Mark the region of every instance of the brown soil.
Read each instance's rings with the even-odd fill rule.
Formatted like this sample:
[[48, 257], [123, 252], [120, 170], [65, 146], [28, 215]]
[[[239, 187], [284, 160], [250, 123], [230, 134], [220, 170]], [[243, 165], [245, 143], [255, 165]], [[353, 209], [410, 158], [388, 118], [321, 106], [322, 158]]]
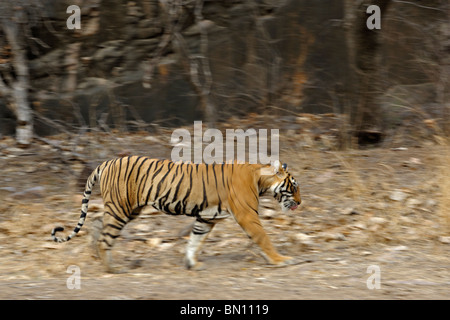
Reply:
[[[91, 245], [91, 236], [97, 216], [101, 216], [102, 206], [97, 185], [91, 199], [87, 222], [80, 233], [68, 243], [58, 244], [51, 241], [50, 230], [57, 225], [66, 226], [65, 235], [75, 226], [79, 216], [81, 188], [77, 187], [77, 174], [82, 168], [76, 160], [78, 153], [100, 161], [125, 153], [164, 157], [170, 156], [167, 134], [152, 134], [103, 135], [107, 143], [98, 140], [94, 149], [61, 136], [48, 138], [47, 143], [38, 142], [29, 149], [17, 149], [11, 137], [0, 140], [0, 293], [0, 299], [346, 299], [450, 299], [450, 215], [448, 207], [450, 197], [448, 148], [426, 141], [401, 145], [385, 145], [375, 149], [334, 151], [313, 139], [307, 141], [295, 136], [281, 136], [281, 159], [288, 163], [290, 170], [300, 183], [303, 202], [300, 209], [283, 214], [274, 199], [264, 197], [260, 212], [263, 224], [280, 253], [297, 257], [301, 263], [283, 268], [270, 267], [233, 219], [228, 219], [216, 227], [205, 243], [199, 258], [206, 266], [205, 270], [197, 271], [186, 270], [182, 262], [187, 238], [180, 235], [181, 230], [192, 222], [192, 218], [169, 216], [147, 212], [126, 227], [113, 250], [114, 261], [129, 271], [113, 275], [105, 273]], [[66, 271], [71, 264], [77, 266], [81, 273], [80, 289], [68, 289], [67, 282], [71, 274]], [[370, 265], [380, 269], [380, 289], [369, 289]]]

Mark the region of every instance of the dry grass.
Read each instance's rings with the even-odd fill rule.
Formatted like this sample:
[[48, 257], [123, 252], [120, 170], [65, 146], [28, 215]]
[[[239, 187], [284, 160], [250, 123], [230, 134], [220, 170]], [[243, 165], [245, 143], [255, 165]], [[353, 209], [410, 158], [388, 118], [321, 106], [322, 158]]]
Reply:
[[[383, 290], [375, 292], [379, 297], [448, 298], [447, 268], [450, 246], [438, 239], [450, 234], [450, 150], [448, 142], [439, 135], [435, 142], [420, 141], [399, 151], [390, 148], [404, 145], [397, 144], [364, 150], [356, 149], [339, 150], [326, 145], [322, 133], [318, 136], [302, 127], [302, 133], [293, 130], [280, 137], [280, 159], [288, 163], [290, 170], [301, 184], [303, 202], [300, 210], [283, 214], [270, 196], [261, 211], [263, 226], [281, 253], [314, 260], [310, 263], [281, 269], [265, 268], [254, 246], [247, 248], [250, 243], [232, 219], [218, 226], [205, 245], [201, 258], [212, 272], [194, 273], [184, 270], [182, 263], [186, 239], [179, 239], [176, 233], [192, 221], [161, 215], [143, 215], [127, 227], [119, 239], [113, 254], [117, 262], [131, 271], [126, 275], [107, 277], [90, 246], [90, 233], [94, 219], [94, 202], [101, 202], [97, 188], [91, 201], [86, 225], [74, 240], [66, 244], [54, 244], [50, 238], [50, 228], [60, 224], [71, 230], [79, 217], [80, 199], [73, 202], [74, 194], [80, 194], [80, 189], [69, 186], [68, 179], [74, 184], [76, 177], [68, 178], [67, 168], [58, 164], [58, 152], [39, 145], [25, 155], [17, 155], [12, 162], [7, 155], [24, 152], [3, 141], [7, 152], [0, 159], [0, 165], [4, 166], [0, 182], [19, 191], [38, 185], [46, 188], [38, 195], [29, 193], [24, 197], [16, 198], [11, 191], [3, 190], [4, 201], [0, 204], [0, 260], [2, 281], [43, 280], [33, 291], [11, 286], [17, 296], [34, 297], [45, 288], [50, 296], [72, 298], [73, 292], [66, 289], [67, 266], [75, 264], [83, 270], [83, 298], [92, 298], [111, 290], [131, 296], [138, 296], [142, 291], [129, 288], [129, 274], [134, 273], [136, 285], [144, 286], [146, 292], [159, 292], [161, 297], [178, 297], [196, 287], [200, 297], [222, 297], [222, 291], [208, 284], [213, 283], [229, 287], [228, 279], [243, 279], [234, 298], [243, 290], [254, 290], [254, 298], [270, 298], [282, 290], [280, 297], [297, 299], [310, 296], [311, 292], [324, 292], [323, 297], [343, 297], [342, 292], [332, 288], [347, 288], [349, 297], [375, 297], [366, 287], [367, 265], [376, 264], [382, 268]], [[151, 152], [152, 156], [167, 157], [171, 150], [163, 144], [171, 134], [147, 135], [112, 135], [97, 147], [108, 154], [101, 160], [114, 156], [125, 149], [132, 154]], [[405, 194], [404, 200], [394, 200], [389, 197], [397, 189]], [[411, 207], [407, 200], [418, 200], [417, 204]], [[432, 284], [414, 285], [424, 279]], [[88, 285], [89, 276], [99, 282]], [[265, 283], [268, 289], [262, 291], [260, 285]], [[404, 281], [409, 281], [413, 284], [406, 288]]]
[[437, 215], [441, 221], [442, 231], [449, 236], [450, 232], [450, 139], [445, 139], [440, 136], [438, 140], [443, 147], [442, 151], [443, 153], [440, 159], [440, 164], [437, 170], [440, 174], [440, 191], [441, 193], [439, 201], [439, 205]]

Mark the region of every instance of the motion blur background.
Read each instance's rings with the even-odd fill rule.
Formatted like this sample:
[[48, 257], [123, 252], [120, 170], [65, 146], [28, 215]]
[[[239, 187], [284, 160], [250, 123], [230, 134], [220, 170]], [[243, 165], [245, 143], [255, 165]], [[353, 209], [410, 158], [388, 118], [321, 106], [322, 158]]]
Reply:
[[[450, 106], [449, 99], [450, 37], [449, 0], [141, 0], [0, 0], [0, 299], [30, 298], [35, 299], [221, 299], [394, 298], [449, 299], [450, 231]], [[99, 163], [118, 156], [139, 155], [169, 159], [174, 146], [170, 138], [176, 128], [186, 128], [192, 135], [194, 120], [202, 120], [204, 133], [207, 128], [226, 129], [279, 129], [280, 159], [299, 182], [303, 200], [300, 208], [283, 214], [273, 197], [261, 197], [259, 212], [262, 224], [279, 251], [305, 262], [285, 268], [268, 268], [259, 252], [231, 218], [217, 225], [205, 242], [199, 259], [206, 263], [206, 271], [192, 272], [183, 267], [186, 227], [193, 221], [187, 217], [171, 217], [146, 210], [124, 229], [113, 250], [114, 261], [129, 272], [119, 275], [106, 275], [91, 243], [102, 221], [103, 205], [97, 186], [89, 204], [88, 218], [79, 235], [66, 244], [53, 243], [49, 232], [58, 224], [70, 230], [79, 218], [82, 193], [87, 177]], [[70, 265], [81, 271], [81, 290], [71, 290], [66, 284]], [[373, 291], [368, 284], [371, 269], [381, 271], [381, 286]], [[69, 29], [76, 24], [77, 11], [79, 7], [80, 29]], [[376, 5], [380, 13], [366, 11], [370, 5]], [[367, 27], [375, 20], [381, 29]]]
[[[394, 0], [360, 1], [252, 0], [248, 1], [226, 0], [135, 0], [69, 0], [2, 0], [0, 7], [0, 134], [13, 135], [17, 127], [26, 130], [32, 127], [37, 135], [61, 134], [61, 126], [74, 133], [87, 128], [115, 129], [122, 131], [147, 130], [156, 124], [172, 127], [190, 124], [195, 120], [203, 120], [211, 126], [232, 117], [244, 117], [250, 113], [266, 114], [278, 117], [296, 116], [300, 113], [330, 113], [347, 115], [340, 123], [344, 135], [375, 131], [374, 140], [400, 125], [416, 120], [437, 121], [440, 129], [448, 133], [448, 88], [450, 33], [448, 1], [438, 0], [424, 2]], [[372, 3], [380, 8], [380, 29], [368, 30], [367, 21], [372, 14], [365, 11]], [[71, 4], [81, 8], [80, 29], [68, 29], [73, 11], [65, 12]]]

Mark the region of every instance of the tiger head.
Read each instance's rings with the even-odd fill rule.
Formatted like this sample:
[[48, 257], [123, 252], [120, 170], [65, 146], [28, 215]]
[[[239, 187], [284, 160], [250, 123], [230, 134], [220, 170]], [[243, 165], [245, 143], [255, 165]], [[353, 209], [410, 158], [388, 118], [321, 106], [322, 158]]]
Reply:
[[269, 168], [265, 168], [266, 171], [262, 171], [262, 175], [266, 177], [266, 182], [269, 184], [268, 189], [272, 191], [274, 198], [278, 200], [283, 211], [288, 211], [288, 209], [295, 210], [299, 206], [301, 202], [301, 198], [299, 186], [297, 182], [291, 174], [287, 170], [287, 164], [282, 164], [277, 159]]

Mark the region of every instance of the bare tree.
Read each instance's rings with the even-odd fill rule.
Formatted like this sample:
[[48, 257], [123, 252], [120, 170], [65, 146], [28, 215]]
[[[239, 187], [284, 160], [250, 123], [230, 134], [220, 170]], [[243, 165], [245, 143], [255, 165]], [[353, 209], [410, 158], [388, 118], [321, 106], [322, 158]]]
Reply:
[[10, 45], [12, 57], [1, 65], [0, 84], [0, 94], [7, 100], [7, 104], [16, 117], [16, 139], [18, 144], [24, 146], [28, 146], [31, 142], [33, 135], [33, 118], [28, 96], [29, 88], [29, 73], [25, 41], [25, 31], [32, 18], [29, 10], [38, 4], [34, 1], [25, 1], [5, 0], [0, 3], [0, 26], [7, 42], [1, 45]]
[[[378, 89], [380, 50], [379, 51], [380, 39], [380, 29], [369, 30], [366, 23], [368, 18], [366, 11], [368, 6], [374, 4], [373, 1], [360, 0], [356, 1], [350, 0], [346, 0], [345, 5], [345, 25], [347, 32], [347, 46], [349, 62], [349, 87], [347, 100], [350, 105], [351, 120], [353, 126], [356, 131], [371, 129], [376, 128], [380, 125], [381, 119], [381, 112], [377, 101]], [[392, 0], [380, 0], [375, 2], [380, 10], [382, 20]]]

